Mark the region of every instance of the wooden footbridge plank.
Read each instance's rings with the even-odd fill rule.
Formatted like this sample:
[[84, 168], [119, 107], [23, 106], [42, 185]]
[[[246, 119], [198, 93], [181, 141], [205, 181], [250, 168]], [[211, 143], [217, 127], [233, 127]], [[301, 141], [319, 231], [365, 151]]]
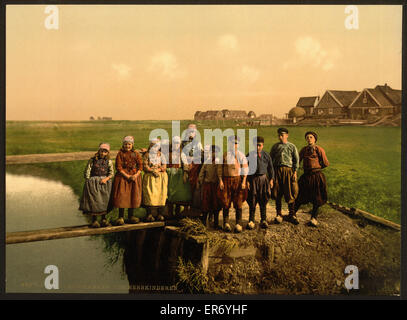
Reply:
[[152, 222], [148, 223], [128, 224], [120, 226], [114, 226], [99, 228], [91, 228], [87, 225], [76, 226], [47, 229], [27, 231], [6, 233], [6, 244], [12, 244], [48, 240], [59, 239], [76, 237], [105, 234], [116, 232], [120, 232], [146, 229], [153, 228], [160, 228], [165, 226], [165, 222]]

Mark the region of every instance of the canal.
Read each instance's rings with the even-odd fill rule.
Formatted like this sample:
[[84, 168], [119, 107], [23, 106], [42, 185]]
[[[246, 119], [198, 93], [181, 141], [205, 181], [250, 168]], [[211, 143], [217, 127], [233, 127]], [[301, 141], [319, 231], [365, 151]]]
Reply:
[[[59, 286], [58, 293], [129, 293], [129, 283], [123, 268], [123, 259], [119, 258], [116, 263], [112, 263], [112, 252], [106, 249], [106, 242], [102, 236], [93, 236], [9, 245], [6, 246], [6, 293], [36, 293], [51, 292], [44, 287], [45, 278], [49, 275], [43, 272], [48, 265], [54, 265], [58, 267], [59, 275]], [[60, 182], [31, 176], [6, 173], [6, 232], [22, 231], [67, 226], [88, 224], [87, 218], [78, 210], [79, 200], [70, 186], [65, 185]]]

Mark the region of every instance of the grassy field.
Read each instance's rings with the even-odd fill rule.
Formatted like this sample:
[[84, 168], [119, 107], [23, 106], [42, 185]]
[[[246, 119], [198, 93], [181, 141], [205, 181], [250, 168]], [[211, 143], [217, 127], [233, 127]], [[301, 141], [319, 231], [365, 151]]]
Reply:
[[[309, 130], [315, 130], [319, 135], [318, 143], [325, 149], [331, 166], [324, 170], [328, 183], [329, 200], [347, 206], [359, 208], [393, 221], [399, 223], [401, 212], [401, 128], [396, 127], [289, 127], [290, 135], [289, 140], [295, 144], [299, 150], [305, 145], [304, 133]], [[41, 153], [96, 151], [100, 141], [108, 141], [114, 151], [120, 149], [122, 136], [134, 135], [136, 147], [147, 147], [149, 134], [152, 129], [159, 128], [166, 129], [171, 135], [171, 121], [132, 121], [36, 122], [25, 122], [7, 121], [6, 126], [6, 155]], [[85, 161], [24, 165], [10, 165], [5, 169], [9, 172], [31, 174], [57, 179], [71, 186], [79, 197], [82, 190]], [[277, 127], [258, 127], [258, 134], [265, 137], [265, 150], [269, 151], [271, 147], [277, 140], [276, 133]], [[236, 128], [233, 122], [221, 123], [197, 122], [198, 129], [211, 128]], [[189, 121], [181, 121], [181, 130], [185, 128]]]

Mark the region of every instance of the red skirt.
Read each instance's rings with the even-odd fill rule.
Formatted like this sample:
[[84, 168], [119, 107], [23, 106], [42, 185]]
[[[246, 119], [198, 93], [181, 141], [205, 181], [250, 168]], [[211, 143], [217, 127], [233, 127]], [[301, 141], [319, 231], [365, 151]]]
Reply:
[[222, 205], [218, 197], [218, 183], [204, 183], [202, 186], [202, 195], [201, 208], [202, 212], [206, 213], [211, 212], [218, 212], [222, 207]]

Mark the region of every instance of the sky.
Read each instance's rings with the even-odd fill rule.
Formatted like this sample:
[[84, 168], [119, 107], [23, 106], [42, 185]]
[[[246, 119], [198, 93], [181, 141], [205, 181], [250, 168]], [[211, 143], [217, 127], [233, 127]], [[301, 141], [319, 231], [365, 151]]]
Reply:
[[[355, 11], [346, 11], [346, 5], [132, 5], [57, 5], [59, 19], [55, 20], [55, 11], [47, 11], [46, 5], [6, 5], [6, 120], [88, 120], [90, 116], [106, 116], [118, 120], [175, 120], [192, 119], [196, 111], [227, 109], [253, 111], [258, 115], [266, 113], [282, 117], [296, 104], [300, 96], [322, 96], [326, 90], [362, 90], [386, 83], [395, 89], [401, 89], [402, 9], [401, 5], [357, 5], [357, 29], [346, 29], [345, 21], [356, 27]], [[57, 23], [57, 29], [48, 29]]]

